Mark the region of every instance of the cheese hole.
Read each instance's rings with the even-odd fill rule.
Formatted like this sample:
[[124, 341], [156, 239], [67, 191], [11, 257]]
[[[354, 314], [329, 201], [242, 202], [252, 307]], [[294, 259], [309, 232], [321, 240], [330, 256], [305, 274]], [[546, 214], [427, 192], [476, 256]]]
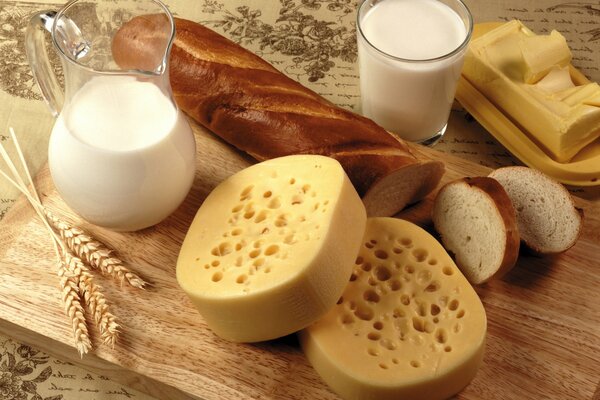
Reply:
[[302, 204], [303, 200], [303, 198], [302, 196], [297, 194], [293, 196], [291, 201], [291, 205], [297, 205]]
[[364, 244], [365, 246], [366, 247], [370, 249], [371, 249], [375, 246], [371, 243], [368, 242]]
[[295, 235], [293, 234], [288, 234], [284, 239], [284, 243], [289, 245], [292, 244], [296, 243]]
[[373, 325], [373, 326], [376, 330], [380, 330], [383, 329], [383, 323], [380, 321], [376, 321]]
[[359, 256], [358, 256], [355, 261], [356, 266], [357, 265], [361, 265], [364, 261], [363, 257]]
[[283, 227], [287, 226], [287, 221], [283, 219], [277, 219], [275, 222], [275, 226], [278, 227]]
[[352, 273], [349, 280], [351, 282], [355, 281], [357, 279], [357, 275], [353, 273]]
[[408, 247], [412, 245], [412, 240], [408, 238], [404, 238], [400, 239], [400, 244], [406, 247]]
[[329, 204], [329, 200], [325, 200], [324, 203], [324, 205], [328, 205]]
[[404, 269], [406, 270], [404, 271], [410, 274], [412, 274], [415, 270], [413, 266], [411, 265], [406, 265]]
[[377, 332], [370, 332], [367, 336], [368, 339], [371, 340], [376, 341], [380, 339], [381, 335]]
[[256, 250], [252, 250], [249, 254], [250, 259], [251, 258], [255, 258], [259, 256], [261, 252], [261, 250], [259, 249], [254, 249]]
[[395, 358], [393, 358], [392, 361], [393, 364], [398, 364], [399, 362], [399, 360]]
[[250, 219], [255, 215], [255, 211], [253, 210], [249, 210], [244, 213], [244, 218], [246, 219]]
[[415, 257], [418, 262], [422, 262], [425, 261], [428, 255], [428, 253], [426, 250], [422, 249], [416, 249], [412, 251], [413, 256]]
[[220, 264], [221, 263], [217, 260], [215, 260], [211, 262], [211, 265], [214, 267], [218, 267]]
[[380, 259], [387, 259], [388, 257], [388, 253], [386, 251], [379, 249], [374, 252], [375, 256]]
[[401, 303], [404, 305], [409, 305], [410, 303], [410, 299], [408, 295], [404, 294], [402, 294], [400, 298]]
[[428, 262], [429, 265], [435, 265], [437, 264], [437, 260], [432, 258], [433, 259], [429, 259]]
[[394, 309], [393, 312], [393, 318], [402, 318], [406, 315], [404, 311], [400, 309]]
[[458, 323], [454, 325], [453, 330], [454, 333], [459, 333], [462, 329], [462, 325], [459, 323]]
[[374, 244], [374, 245], [378, 243], [377, 240], [373, 239], [372, 238], [369, 242], [372, 244]]
[[452, 347], [450, 346], [446, 346], [444, 349], [445, 352], [450, 352], [452, 351]]
[[437, 324], [439, 322], [439, 318], [438, 317], [434, 317], [433, 320], [433, 322]]
[[341, 320], [342, 324], [346, 325], [351, 324], [354, 322], [354, 317], [353, 319], [352, 315], [345, 313], [347, 314], [342, 315]]
[[430, 281], [432, 277], [432, 273], [428, 270], [421, 270], [417, 275], [417, 282], [422, 285], [423, 285]]
[[366, 291], [365, 291], [363, 295], [364, 299], [368, 302], [377, 303], [380, 301], [380, 297], [374, 290], [370, 289]]
[[242, 245], [241, 243], [237, 243], [235, 246], [235, 250], [237, 251], [241, 250], [243, 246]]
[[447, 266], [446, 266], [444, 267], [443, 268], [443, 273], [448, 276], [452, 275], [453, 273], [453, 271], [451, 267]]
[[223, 277], [223, 273], [219, 271], [219, 272], [214, 273], [212, 276], [212, 281], [215, 282], [219, 282]]
[[410, 362], [410, 365], [415, 368], [419, 368], [421, 365], [419, 361], [414, 360]]
[[396, 344], [392, 341], [388, 339], [383, 339], [380, 341], [380, 345], [385, 348], [391, 351], [392, 351], [396, 349]]
[[391, 272], [390, 271], [387, 267], [383, 266], [378, 266], [375, 271], [375, 275], [379, 281], [385, 281], [389, 280], [391, 276]]
[[239, 284], [242, 284], [246, 282], [248, 277], [244, 274], [237, 276], [236, 282]]
[[344, 300], [343, 297], [340, 297], [337, 302], [336, 304], [338, 305], [342, 304]]
[[269, 267], [268, 267], [263, 271], [266, 273], [270, 273], [271, 272], [271, 268]]
[[262, 239], [260, 240], [258, 240], [253, 243], [253, 247], [256, 249], [260, 248], [264, 242], [264, 240]]
[[382, 363], [380, 363], [379, 366], [381, 369], [388, 369], [388, 366], [386, 364]]
[[396, 254], [400, 254], [404, 251], [402, 249], [397, 247], [393, 247], [392, 251]]
[[296, 183], [296, 179], [295, 178], [291, 178], [289, 181], [290, 184], [292, 185]]
[[378, 350], [373, 348], [369, 348], [367, 351], [368, 354], [372, 356], [376, 356], [375, 357], [379, 355], [379, 351]]
[[307, 193], [310, 189], [312, 187], [308, 184], [306, 184], [302, 186], [302, 189], [303, 193]]
[[206, 269], [210, 269], [210, 265], [209, 264], [205, 264], [204, 267]]
[[234, 236], [238, 236], [242, 234], [243, 232], [243, 230], [239, 228], [234, 228], [236, 229], [233, 229], [231, 233], [233, 237]]
[[457, 309], [459, 305], [459, 301], [455, 299], [449, 303], [449, 304], [448, 308], [453, 311], [457, 310]]
[[320, 205], [320, 203], [316, 202], [318, 203], [315, 203], [313, 207], [313, 211], [319, 210], [318, 209]]
[[416, 331], [421, 332], [425, 332], [425, 322], [422, 318], [414, 317], [412, 319], [413, 327]]
[[257, 215], [257, 216], [254, 221], [255, 223], [259, 223], [263, 221], [267, 218], [268, 214], [267, 211], [263, 210]]
[[232, 213], [236, 213], [242, 210], [243, 206], [243, 204], [240, 204], [232, 208]]
[[254, 187], [254, 185], [250, 185], [244, 189], [243, 190], [240, 195], [241, 196], [247, 196], [251, 192]]
[[265, 264], [265, 259], [263, 258], [257, 258], [253, 263], [253, 264], [255, 267], [259, 267]]
[[434, 316], [439, 314], [440, 312], [441, 311], [439, 306], [435, 304], [431, 304], [430, 309], [430, 314]]
[[268, 205], [268, 208], [272, 209], [276, 209], [280, 207], [281, 206], [281, 202], [279, 196], [276, 197], [271, 199]]
[[298, 218], [299, 223], [300, 222], [304, 222], [306, 221], [306, 217], [304, 215], [300, 215]]
[[418, 305], [418, 309], [417, 311], [419, 315], [423, 317], [427, 315], [427, 307], [425, 303], [419, 303]]
[[372, 265], [370, 263], [366, 262], [361, 265], [361, 269], [365, 271], [366, 272], [370, 271], [372, 267]]
[[442, 328], [440, 328], [436, 331], [435, 336], [436, 340], [442, 344], [447, 342], [448, 336], [446, 330]]
[[374, 315], [374, 314], [373, 310], [369, 307], [361, 304], [362, 305], [358, 305], [355, 311], [355, 316], [362, 320], [369, 321], [373, 319]]
[[402, 285], [400, 281], [396, 280], [393, 280], [388, 283], [389, 287], [392, 291], [397, 291], [401, 289]]
[[425, 290], [428, 292], [434, 292], [440, 289], [440, 283], [436, 281], [435, 281], [430, 284], [429, 284]]
[[465, 313], [465, 311], [464, 310], [460, 310], [459, 312], [458, 310], [457, 317], [457, 318], [461, 318], [464, 317]]
[[265, 250], [265, 254], [266, 256], [270, 256], [276, 254], [279, 250], [279, 246], [277, 245], [271, 245]]
[[267, 191], [263, 193], [263, 197], [266, 198], [270, 198], [272, 196], [272, 192], [271, 191]]
[[374, 278], [370, 276], [367, 280], [367, 283], [371, 286], [377, 286], [377, 282]]

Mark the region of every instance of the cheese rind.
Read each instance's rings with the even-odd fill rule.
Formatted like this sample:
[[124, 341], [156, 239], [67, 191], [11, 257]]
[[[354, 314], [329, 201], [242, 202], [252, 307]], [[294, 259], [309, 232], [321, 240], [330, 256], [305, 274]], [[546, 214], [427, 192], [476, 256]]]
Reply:
[[303, 155], [277, 158], [260, 163], [243, 170], [224, 181], [210, 194], [199, 209], [183, 243], [177, 263], [177, 280], [213, 331], [223, 338], [238, 342], [254, 342], [277, 338], [302, 329], [327, 312], [335, 303], [344, 289], [352, 270], [352, 260], [356, 257], [366, 222], [366, 211], [358, 195], [338, 162], [328, 157]]
[[424, 230], [409, 222], [391, 218], [372, 218], [367, 221], [367, 228], [350, 282], [336, 306], [321, 319], [299, 333], [300, 342], [307, 357], [324, 381], [345, 400], [388, 399], [434, 400], [445, 399], [458, 392], [473, 379], [482, 360], [486, 333], [485, 311], [477, 295], [440, 244]]
[[550, 155], [558, 162], [567, 162], [584, 147], [600, 136], [600, 109], [594, 100], [600, 97], [600, 86], [594, 82], [575, 86], [570, 75], [566, 73], [571, 57], [565, 38], [556, 31], [547, 36], [536, 35], [519, 21], [513, 20], [498, 27], [472, 41], [466, 55], [462, 73], [481, 93], [523, 127], [532, 138]]

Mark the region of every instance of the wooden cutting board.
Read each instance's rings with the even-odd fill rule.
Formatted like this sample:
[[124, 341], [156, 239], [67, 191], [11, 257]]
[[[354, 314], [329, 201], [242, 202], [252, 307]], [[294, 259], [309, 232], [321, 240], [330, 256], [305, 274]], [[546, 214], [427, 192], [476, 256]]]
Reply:
[[[183, 205], [163, 223], [137, 233], [117, 233], [83, 223], [63, 202], [54, 189], [47, 167], [38, 174], [37, 185], [48, 207], [92, 232], [97, 237], [119, 251], [121, 258], [153, 284], [149, 290], [141, 291], [117, 285], [102, 278], [98, 279], [123, 327], [121, 339], [114, 350], [99, 344], [96, 334], [93, 338], [95, 353], [80, 360], [73, 345], [70, 328], [61, 306], [55, 260], [48, 234], [23, 197], [18, 201], [0, 224], [0, 331], [54, 354], [162, 399], [337, 399], [308, 364], [293, 336], [261, 344], [231, 344], [214, 336], [175, 282], [175, 266], [178, 250], [195, 212], [210, 190], [222, 180], [252, 161], [195, 125], [198, 154], [197, 173], [193, 188]], [[583, 235], [575, 246], [563, 255], [543, 258], [522, 254], [516, 267], [504, 279], [476, 288], [486, 308], [489, 325], [484, 363], [474, 381], [458, 395], [459, 399], [589, 399], [600, 397], [597, 387], [600, 373], [600, 207], [589, 202], [576, 200], [586, 215]], [[442, 159], [447, 167], [445, 182], [463, 176], [487, 175], [487, 168], [426, 148], [418, 148], [424, 158]], [[430, 229], [431, 197], [399, 215]]]

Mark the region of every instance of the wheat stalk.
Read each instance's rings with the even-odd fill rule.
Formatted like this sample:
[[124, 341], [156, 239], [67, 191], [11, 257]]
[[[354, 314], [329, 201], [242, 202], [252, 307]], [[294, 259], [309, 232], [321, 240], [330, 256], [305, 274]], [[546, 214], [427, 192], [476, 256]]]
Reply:
[[100, 270], [102, 274], [110, 276], [118, 280], [121, 284], [125, 281], [133, 287], [143, 289], [147, 283], [136, 274], [124, 266], [122, 261], [118, 258], [113, 256], [113, 251], [102, 243], [96, 240], [81, 228], [73, 226], [57, 217], [47, 209], [44, 209], [45, 215], [50, 223], [57, 231], [71, 252], [93, 268]]

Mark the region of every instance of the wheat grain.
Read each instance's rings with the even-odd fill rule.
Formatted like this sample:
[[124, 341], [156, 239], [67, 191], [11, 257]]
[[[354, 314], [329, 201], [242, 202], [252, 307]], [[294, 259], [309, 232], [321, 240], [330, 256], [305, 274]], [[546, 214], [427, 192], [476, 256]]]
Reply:
[[48, 210], [44, 209], [46, 216], [51, 224], [59, 233], [61, 237], [69, 249], [78, 257], [93, 268], [100, 270], [102, 274], [110, 276], [118, 280], [122, 283], [125, 281], [133, 287], [143, 289], [147, 284], [144, 280], [124, 266], [122, 261], [118, 258], [113, 256], [114, 252], [105, 245], [78, 227], [71, 225], [57, 217]]

